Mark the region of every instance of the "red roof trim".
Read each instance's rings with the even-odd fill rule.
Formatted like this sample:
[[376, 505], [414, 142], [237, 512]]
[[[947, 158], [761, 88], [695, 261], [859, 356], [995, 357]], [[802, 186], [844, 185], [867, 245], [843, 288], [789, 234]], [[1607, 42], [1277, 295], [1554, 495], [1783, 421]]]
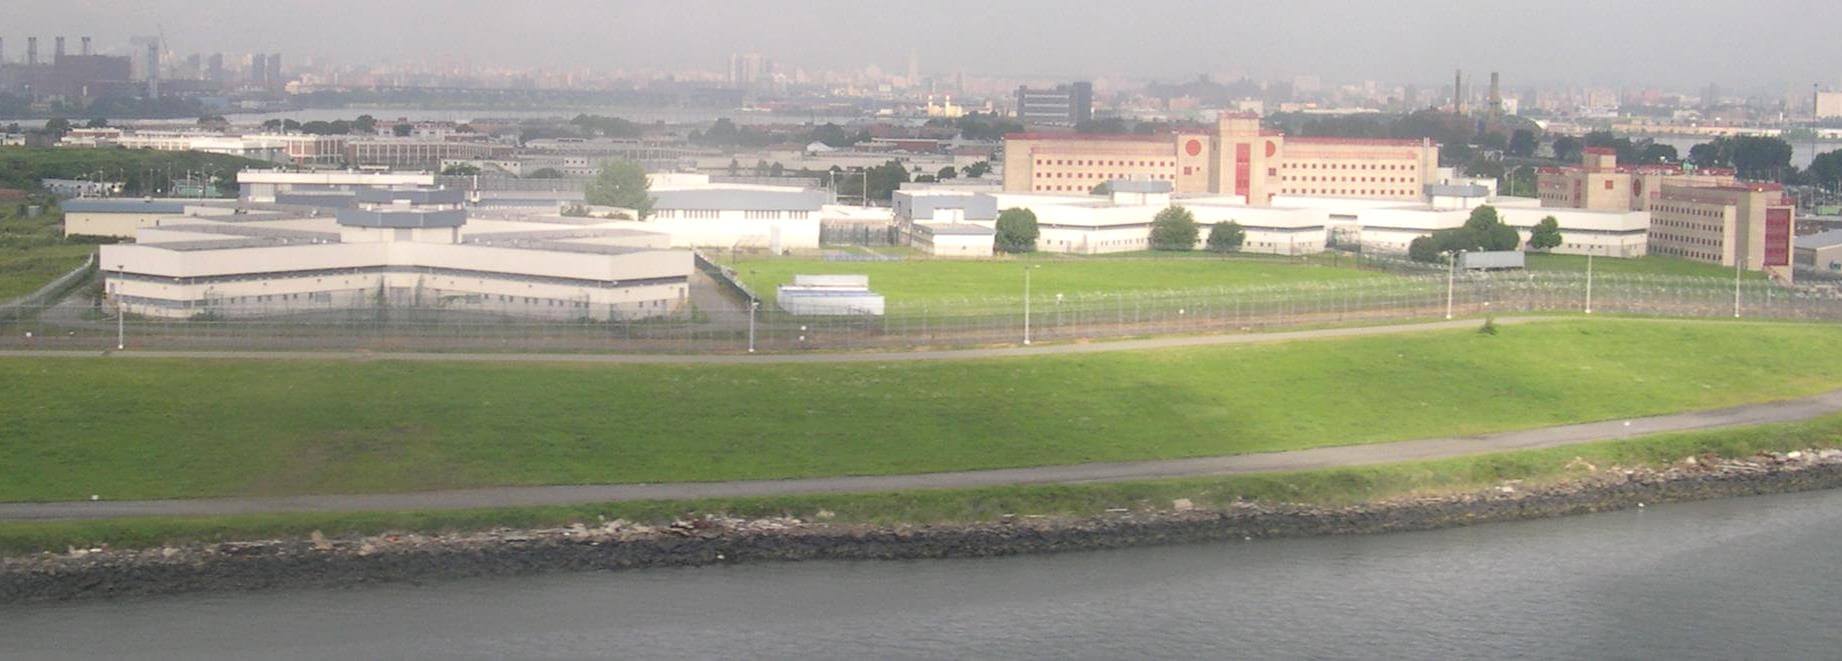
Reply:
[[1387, 146], [1420, 146], [1423, 141], [1416, 139], [1389, 139], [1332, 137], [1328, 136], [1315, 136], [1313, 137], [1287, 137], [1286, 142], [1291, 143], [1303, 144], [1344, 145]]
[[1087, 134], [1071, 132], [1025, 132], [1023, 133], [1009, 133], [1004, 136], [1004, 140], [1036, 140], [1085, 141], [1128, 141], [1168, 143], [1174, 138], [1169, 134], [1154, 134], [1150, 135], [1136, 134]]
[[1615, 155], [1617, 151], [1613, 148], [1605, 147], [1588, 147], [1583, 150], [1586, 153], [1602, 155]]

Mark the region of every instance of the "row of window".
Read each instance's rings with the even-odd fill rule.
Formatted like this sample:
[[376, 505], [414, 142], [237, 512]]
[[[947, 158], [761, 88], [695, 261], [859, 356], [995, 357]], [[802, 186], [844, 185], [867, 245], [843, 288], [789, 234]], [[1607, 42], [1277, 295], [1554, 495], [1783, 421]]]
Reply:
[[1119, 160], [1058, 159], [1036, 159], [1035, 166], [1056, 165], [1089, 166], [1160, 167], [1172, 167], [1176, 163], [1167, 161]]
[[1416, 166], [1403, 164], [1347, 163], [1316, 163], [1312, 162], [1300, 163], [1293, 163], [1287, 162], [1283, 167], [1287, 169], [1306, 170], [1376, 170], [1393, 171], [1416, 170]]
[[1330, 189], [1308, 188], [1281, 188], [1281, 194], [1294, 195], [1354, 195], [1396, 197], [1405, 197], [1418, 195], [1411, 189]]
[[1304, 176], [1289, 176], [1283, 177], [1284, 181], [1303, 181], [1334, 183], [1338, 182], [1349, 183], [1413, 183], [1413, 179], [1404, 177], [1368, 177]]
[[[1048, 179], [1092, 179], [1109, 180], [1124, 179], [1130, 176], [1137, 176], [1124, 173], [1095, 173], [1073, 172], [1051, 172], [1039, 174], [1039, 178]], [[1171, 175], [1163, 174], [1150, 174], [1142, 176], [1147, 176], [1152, 179], [1172, 179]], [[1185, 174], [1189, 173], [1190, 168], [1186, 167]]]
[[1720, 254], [1711, 252], [1692, 250], [1686, 248], [1673, 246], [1651, 244], [1649, 251], [1652, 254], [1681, 257], [1718, 263], [1722, 258]]
[[1722, 239], [1662, 232], [1652, 232], [1650, 236], [1652, 240], [1656, 240], [1711, 247], [1719, 247], [1725, 243]]
[[1719, 233], [1724, 231], [1724, 225], [1699, 222], [1670, 218], [1653, 218], [1652, 225], [1658, 227], [1664, 227], [1711, 232]]
[[1715, 218], [1725, 218], [1725, 208], [1712, 208], [1666, 205], [1652, 205], [1652, 213], [1667, 213], [1681, 215]]

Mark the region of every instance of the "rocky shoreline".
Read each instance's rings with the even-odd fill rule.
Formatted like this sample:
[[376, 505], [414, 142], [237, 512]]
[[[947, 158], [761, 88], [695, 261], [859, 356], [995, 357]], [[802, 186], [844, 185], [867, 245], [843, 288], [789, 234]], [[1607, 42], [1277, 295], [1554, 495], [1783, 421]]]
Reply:
[[616, 520], [592, 527], [443, 534], [395, 534], [346, 539], [309, 538], [192, 545], [139, 550], [81, 549], [0, 559], [0, 604], [203, 591], [345, 586], [464, 577], [772, 561], [964, 558], [1225, 540], [1408, 531], [1626, 509], [1660, 503], [1842, 487], [1842, 449], [1763, 454], [1742, 460], [1692, 456], [1664, 470], [1579, 467], [1583, 476], [1559, 484], [1530, 488], [1511, 482], [1482, 492], [1397, 499], [1339, 508], [1243, 502], [1221, 509], [1201, 509], [1182, 499], [1161, 510], [1117, 510], [1089, 518], [1011, 517], [989, 523], [874, 526], [782, 519], [700, 518], [651, 527]]

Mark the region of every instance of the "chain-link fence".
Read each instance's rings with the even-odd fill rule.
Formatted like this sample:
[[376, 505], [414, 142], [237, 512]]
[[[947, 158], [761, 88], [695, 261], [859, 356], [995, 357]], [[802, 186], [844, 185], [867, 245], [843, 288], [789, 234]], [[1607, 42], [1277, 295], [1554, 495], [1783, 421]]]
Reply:
[[120, 342], [132, 349], [729, 353], [881, 348], [960, 347], [1046, 341], [1075, 341], [1186, 333], [1236, 332], [1526, 313], [1580, 313], [1696, 317], [1842, 321], [1842, 288], [1785, 288], [1759, 280], [1608, 274], [1587, 275], [1574, 272], [1422, 273], [1355, 280], [1268, 286], [1078, 294], [1038, 294], [1026, 303], [1022, 296], [888, 303], [883, 315], [801, 316], [787, 314], [765, 300], [751, 313], [745, 302], [724, 310], [689, 306], [664, 317], [645, 319], [598, 319], [586, 310], [576, 317], [543, 319], [434, 307], [380, 307], [359, 309], [215, 307], [209, 312], [182, 319], [122, 318], [93, 286], [53, 304], [31, 306], [0, 322], [0, 348], [108, 349]]

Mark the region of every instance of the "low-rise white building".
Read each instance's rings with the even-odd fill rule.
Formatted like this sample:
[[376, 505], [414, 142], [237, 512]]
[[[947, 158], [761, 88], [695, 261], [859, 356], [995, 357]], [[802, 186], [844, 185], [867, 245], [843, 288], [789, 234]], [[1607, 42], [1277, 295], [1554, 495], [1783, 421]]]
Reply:
[[693, 259], [688, 251], [670, 249], [666, 235], [613, 228], [493, 221], [469, 222], [460, 190], [359, 190], [355, 206], [319, 213], [260, 212], [166, 219], [137, 233], [137, 244], [102, 245], [99, 262], [110, 299], [129, 313], [166, 318], [257, 316], [318, 313], [359, 308], [410, 307], [558, 319], [631, 319], [671, 314], [686, 302]]

